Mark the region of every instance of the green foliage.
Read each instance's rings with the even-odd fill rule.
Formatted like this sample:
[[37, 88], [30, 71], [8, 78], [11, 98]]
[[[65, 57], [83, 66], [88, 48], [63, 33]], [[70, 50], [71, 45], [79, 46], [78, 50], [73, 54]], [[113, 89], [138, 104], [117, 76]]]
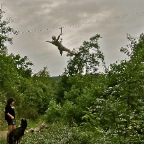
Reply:
[[98, 41], [100, 37], [98, 34], [90, 38], [90, 41], [84, 41], [83, 44], [76, 53], [76, 55], [68, 61], [67, 67], [65, 71], [65, 74], [70, 76], [74, 75], [78, 73], [82, 74], [89, 73], [93, 74], [97, 73], [98, 68], [101, 64], [102, 65], [105, 67], [104, 57], [102, 51], [101, 53], [100, 48], [98, 44]]
[[73, 144], [90, 144], [95, 142], [96, 138], [92, 133], [88, 132], [84, 129], [82, 129], [78, 127], [70, 127], [67, 125], [63, 125], [63, 123], [56, 123], [52, 125], [49, 125], [48, 129], [42, 132], [33, 134], [25, 135], [24, 139], [24, 143], [27, 144], [29, 143], [33, 144], [37, 144], [41, 143], [46, 144], [68, 144], [66, 143]]
[[[19, 112], [22, 111], [23, 111], [22, 115], [21, 116], [23, 115], [28, 118], [32, 118], [34, 119], [39, 115], [44, 114], [48, 108], [49, 103], [51, 99], [55, 97], [54, 84], [54, 80], [47, 75], [43, 74], [42, 76], [41, 71], [37, 74], [33, 75], [33, 77], [27, 79], [25, 78], [22, 80], [20, 85], [19, 90], [21, 93], [21, 104], [19, 108]], [[29, 109], [29, 111], [25, 111], [25, 109]], [[48, 73], [46, 70], [45, 73]], [[27, 103], [27, 104], [24, 103], [28, 102]], [[44, 69], [45, 71], [45, 68]]]
[[[134, 141], [141, 142], [143, 138], [142, 134], [143, 132], [143, 106], [142, 108], [143, 102], [143, 90], [144, 92], [143, 84], [144, 86], [143, 79], [143, 68], [142, 64], [143, 60], [143, 53], [141, 53], [144, 49], [143, 45], [144, 41], [143, 35], [141, 35], [139, 40], [137, 42], [133, 39], [131, 39], [131, 49], [131, 53], [127, 53], [127, 49], [123, 50], [123, 52], [127, 54], [129, 57], [129, 61], [123, 61], [122, 60], [120, 64], [113, 64], [110, 66], [110, 70], [107, 74], [108, 86], [105, 90], [103, 94], [104, 97], [101, 97], [101, 99], [96, 99], [95, 103], [93, 106], [89, 107], [89, 111], [87, 111], [86, 115], [82, 118], [86, 120], [87, 121], [83, 124], [87, 126], [89, 125], [91, 128], [95, 126], [99, 126], [104, 132], [102, 133], [106, 133], [108, 139], [109, 137], [113, 142], [114, 138], [120, 142], [124, 142], [125, 140], [125, 143]], [[110, 136], [114, 136], [113, 138]]]
[[51, 100], [49, 104], [49, 106], [46, 112], [46, 121], [49, 122], [58, 122], [56, 121], [60, 120], [61, 112], [61, 108], [60, 104], [58, 104], [53, 100]]
[[62, 119], [70, 124], [70, 125], [74, 123], [72, 122], [79, 122], [81, 120], [82, 110], [79, 106], [70, 101], [66, 101], [63, 106], [62, 108], [62, 112], [61, 116], [62, 114]]
[[32, 62], [29, 61], [27, 57], [28, 56], [24, 56], [24, 58], [21, 58], [20, 55], [18, 55], [14, 56], [13, 54], [10, 55], [13, 57], [14, 63], [16, 67], [19, 74], [24, 77], [31, 77], [32, 71], [31, 66], [33, 65]]
[[[62, 84], [60, 88], [63, 90], [63, 99], [61, 104], [62, 106], [62, 118], [66, 120], [70, 123], [71, 123], [75, 122], [80, 123], [83, 121], [82, 118], [87, 110], [87, 107], [90, 107], [94, 102], [96, 98], [102, 95], [103, 91], [105, 88], [105, 84], [104, 79], [105, 81], [105, 75], [99, 74], [93, 74], [95, 75], [87, 74], [83, 75], [79, 74], [75, 74], [75, 75], [71, 77], [63, 76], [61, 80]], [[63, 85], [64, 81], [66, 85]]]
[[7, 49], [5, 45], [5, 42], [8, 42], [12, 44], [12, 39], [9, 35], [10, 33], [14, 33], [17, 31], [14, 31], [14, 29], [7, 25], [10, 23], [10, 19], [4, 20], [3, 16], [4, 12], [1, 8], [0, 10], [0, 54], [6, 54], [7, 53]]
[[[96, 142], [101, 143], [118, 143], [141, 142], [143, 138], [142, 134], [144, 130], [142, 120], [143, 122], [143, 98], [144, 86], [143, 80], [144, 76], [143, 69], [143, 52], [144, 48], [143, 44], [144, 42], [144, 38], [143, 33], [137, 41], [135, 39], [128, 37], [131, 42], [128, 48], [131, 48], [129, 53], [126, 47], [120, 50], [128, 55], [128, 60], [123, 60], [119, 63], [110, 64], [109, 71], [107, 67], [107, 73], [103, 74], [83, 74], [78, 70], [75, 71], [75, 64], [78, 63], [73, 63], [75, 58], [71, 60], [72, 68], [68, 67], [67, 72], [69, 72], [64, 74], [58, 86], [58, 92], [59, 96], [62, 96], [60, 101], [56, 99], [57, 102], [60, 102], [61, 106], [60, 110], [62, 114], [58, 116], [63, 120], [63, 119], [71, 125], [74, 123], [76, 123], [83, 128], [87, 129], [90, 133], [98, 135]], [[83, 64], [84, 60], [80, 62]]]
[[46, 68], [38, 73], [32, 76], [32, 67], [33, 65], [25, 55], [23, 58], [19, 55], [10, 54], [10, 56], [7, 52], [7, 48], [5, 45], [6, 42], [10, 42], [12, 45], [12, 39], [10, 34], [15, 33], [14, 29], [9, 27], [10, 20], [6, 21], [7, 20], [3, 20], [3, 16], [4, 12], [0, 9], [0, 97], [2, 101], [3, 107], [5, 106], [7, 98], [11, 96], [15, 98], [16, 100], [16, 107], [17, 117], [22, 117], [34, 119], [35, 118], [39, 115], [44, 114], [48, 107], [49, 103], [50, 100], [55, 97], [55, 85], [54, 81], [50, 77]]
[[6, 142], [4, 138], [0, 138], [0, 142], [1, 144], [5, 144]]
[[[15, 33], [14, 29], [7, 25], [10, 23], [10, 20], [4, 20], [3, 16], [4, 12], [0, 9], [0, 90], [5, 96], [11, 94], [11, 96], [17, 95], [17, 90], [16, 81], [20, 80], [19, 79], [16, 68], [15, 69], [13, 58], [9, 55], [7, 53], [7, 47], [5, 45], [6, 42], [10, 42], [12, 45], [12, 38], [10, 36], [11, 33]], [[5, 102], [5, 98], [1, 100], [3, 101], [3, 103]]]

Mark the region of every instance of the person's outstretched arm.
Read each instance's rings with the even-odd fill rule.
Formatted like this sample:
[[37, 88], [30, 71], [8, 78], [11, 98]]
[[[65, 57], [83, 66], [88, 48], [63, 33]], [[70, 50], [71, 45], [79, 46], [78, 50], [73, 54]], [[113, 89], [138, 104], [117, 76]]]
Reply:
[[47, 42], [52, 43], [52, 41], [44, 41]]
[[56, 41], [58, 41], [61, 35], [61, 34], [57, 37]]

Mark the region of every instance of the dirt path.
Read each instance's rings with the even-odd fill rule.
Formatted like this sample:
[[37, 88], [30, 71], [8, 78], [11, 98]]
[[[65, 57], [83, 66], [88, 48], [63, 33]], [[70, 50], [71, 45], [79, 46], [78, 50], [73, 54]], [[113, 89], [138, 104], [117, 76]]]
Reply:
[[6, 138], [7, 131], [0, 131], [0, 138]]

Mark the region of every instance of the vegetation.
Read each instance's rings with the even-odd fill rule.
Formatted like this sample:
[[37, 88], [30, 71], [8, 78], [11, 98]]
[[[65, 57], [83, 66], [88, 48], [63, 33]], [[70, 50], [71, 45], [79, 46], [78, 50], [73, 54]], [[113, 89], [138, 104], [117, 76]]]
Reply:
[[[130, 43], [126, 48], [122, 48], [119, 50], [128, 56], [127, 60], [123, 60], [112, 64], [108, 67], [106, 67], [103, 53], [100, 49], [98, 41], [100, 37], [98, 34], [92, 37], [89, 41], [85, 41], [78, 51], [76, 51], [77, 55], [69, 58], [67, 66], [64, 73], [56, 79], [51, 77], [46, 66], [36, 74], [32, 74], [32, 63], [26, 56], [22, 58], [20, 55], [8, 54], [7, 51], [6, 42], [10, 42], [12, 45], [12, 38], [10, 38], [10, 33], [16, 33], [13, 29], [8, 26], [9, 21], [3, 20], [3, 11], [0, 9], [0, 110], [1, 116], [3, 116], [3, 111], [6, 100], [9, 96], [13, 96], [16, 100], [16, 105], [17, 119], [24, 117], [33, 123], [37, 123], [37, 126], [44, 122], [48, 125], [48, 128], [42, 131], [33, 133], [29, 132], [25, 134], [24, 141], [27, 144], [31, 143], [32, 144], [40, 143], [51, 144], [57, 143], [58, 144], [85, 144], [104, 143], [108, 144], [119, 143], [123, 144], [126, 143], [130, 143], [134, 144], [143, 142], [144, 136], [144, 125], [143, 121], [144, 117], [143, 111], [144, 111], [144, 52], [144, 34], [141, 34], [137, 40], [129, 35], [127, 37]], [[104, 72], [99, 72], [99, 67], [103, 67]], [[1, 124], [5, 123], [4, 119], [0, 119]], [[34, 125], [29, 123], [28, 130]], [[36, 119], [41, 119], [38, 123]]]

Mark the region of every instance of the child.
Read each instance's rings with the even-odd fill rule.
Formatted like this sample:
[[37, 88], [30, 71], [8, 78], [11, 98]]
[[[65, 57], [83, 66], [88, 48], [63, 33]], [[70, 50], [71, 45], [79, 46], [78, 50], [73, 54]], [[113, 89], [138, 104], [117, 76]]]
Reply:
[[5, 108], [5, 120], [7, 121], [8, 125], [7, 140], [8, 142], [8, 137], [11, 131], [16, 128], [15, 113], [14, 107], [13, 107], [15, 102], [14, 98], [10, 97], [7, 101], [7, 104]]

